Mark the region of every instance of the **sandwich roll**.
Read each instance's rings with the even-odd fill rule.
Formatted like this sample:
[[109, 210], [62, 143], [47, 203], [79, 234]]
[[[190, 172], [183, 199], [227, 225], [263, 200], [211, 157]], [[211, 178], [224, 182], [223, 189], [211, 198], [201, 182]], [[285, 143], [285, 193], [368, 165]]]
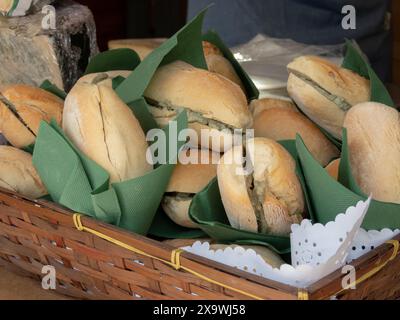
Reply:
[[128, 106], [124, 103], [107, 83], [102, 84], [97, 82], [89, 83], [83, 81], [76, 84], [66, 98], [63, 119], [63, 128], [65, 133], [84, 154], [104, 168], [110, 175], [110, 183], [120, 182], [141, 176], [152, 170], [152, 165], [146, 161], [146, 152], [148, 147], [145, 135], [138, 121]]
[[32, 163], [32, 156], [28, 153], [10, 146], [0, 146], [0, 187], [14, 192], [30, 198], [35, 199], [45, 196], [48, 193]]
[[281, 99], [263, 98], [264, 99], [259, 99], [251, 101], [250, 105], [250, 109], [253, 115], [253, 117], [258, 117], [256, 116], [264, 111], [266, 111], [272, 109], [289, 109], [293, 111], [298, 112], [296, 105], [291, 101], [289, 101]]
[[[247, 99], [239, 86], [223, 76], [204, 70], [196, 68], [182, 61], [177, 61], [168, 65], [163, 66], [158, 69], [145, 92], [145, 97], [150, 105], [150, 110], [159, 125], [162, 126], [175, 118], [182, 110], [186, 110], [189, 120], [189, 128], [196, 130], [200, 138], [202, 133], [197, 131], [203, 127], [210, 137], [223, 138], [227, 132], [229, 136], [233, 136], [235, 129], [245, 129], [252, 126], [252, 118], [247, 103]], [[209, 139], [199, 139], [202, 140], [193, 147], [202, 146], [209, 149]], [[218, 144], [211, 149], [217, 152], [224, 151], [222, 145]]]
[[113, 40], [109, 41], [108, 46], [110, 50], [114, 49], [127, 48], [132, 50], [136, 52], [139, 56], [141, 60], [143, 60], [163, 43], [167, 39], [161, 38], [151, 38], [147, 39], [127, 39]]
[[186, 164], [178, 163], [171, 177], [166, 193], [162, 202], [162, 206], [167, 215], [178, 225], [188, 228], [199, 228], [189, 217], [189, 208], [193, 198], [197, 193], [201, 191], [209, 184], [212, 179], [216, 177], [217, 165], [212, 163], [217, 163], [221, 155], [205, 150], [189, 149], [181, 152], [180, 157], [185, 156], [185, 158], [194, 160]]
[[[235, 228], [242, 230], [280, 236], [286, 236], [290, 234], [292, 224], [301, 222], [304, 211], [304, 198], [300, 182], [296, 173], [296, 162], [287, 151], [275, 141], [264, 138], [249, 139], [246, 146], [236, 146], [225, 154], [218, 165], [217, 176], [222, 199], [230, 224]], [[246, 155], [246, 166], [253, 169], [249, 171], [243, 171], [243, 155]]]
[[61, 123], [63, 108], [63, 101], [56, 96], [42, 89], [26, 85], [19, 84], [6, 87], [0, 92], [0, 131], [9, 142], [12, 145], [18, 148], [24, 148], [34, 143], [39, 130], [40, 122], [43, 121], [49, 122], [53, 119], [59, 124]]
[[364, 102], [369, 101], [371, 96], [370, 81], [349, 70], [339, 67], [332, 63], [321, 58], [312, 56], [304, 56], [296, 59], [288, 65], [289, 77], [287, 88], [290, 96], [301, 110], [314, 122], [326, 130], [336, 138], [341, 139], [344, 119], [347, 112], [355, 105]]
[[216, 251], [221, 250], [225, 250], [229, 248], [233, 249], [234, 250], [239, 247], [240, 247], [246, 250], [253, 250], [258, 255], [268, 264], [272, 267], [274, 268], [278, 268], [279, 269], [282, 265], [286, 264], [285, 263], [281, 257], [276, 253], [270, 249], [267, 248], [262, 246], [250, 245], [252, 246], [244, 245], [229, 245], [215, 244], [211, 244], [209, 249]]
[[267, 138], [277, 141], [291, 140], [295, 140], [298, 133], [301, 136], [309, 150], [314, 157], [322, 166], [326, 166], [331, 160], [338, 157], [340, 153], [339, 151], [320, 130], [317, 126], [302, 114], [290, 108], [271, 108], [261, 112], [255, 117], [254, 124], [255, 136]]
[[371, 195], [374, 199], [379, 201], [400, 204], [400, 117], [398, 111], [382, 104], [371, 102], [367, 102], [353, 107], [347, 114], [344, 125], [347, 130], [350, 162], [353, 175], [358, 185], [366, 195]]
[[339, 172], [340, 164], [341, 159], [337, 159], [333, 161], [325, 168], [328, 173], [333, 179], [338, 180], [339, 176]]
[[240, 78], [236, 72], [233, 66], [228, 59], [226, 59], [218, 47], [208, 42], [203, 42], [203, 48], [206, 61], [209, 71], [215, 73], [219, 74], [225, 77], [240, 86], [244, 93], [245, 90], [244, 86]]

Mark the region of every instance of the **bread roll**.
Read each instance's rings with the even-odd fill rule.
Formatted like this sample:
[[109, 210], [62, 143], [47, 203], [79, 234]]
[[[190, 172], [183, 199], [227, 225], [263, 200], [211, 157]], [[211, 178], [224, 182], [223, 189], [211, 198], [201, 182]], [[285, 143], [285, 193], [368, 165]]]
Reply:
[[[160, 67], [155, 74], [151, 82], [145, 92], [145, 96], [147, 100], [152, 106], [150, 110], [160, 126], [164, 125], [177, 116], [179, 112], [183, 109], [187, 111], [189, 119], [189, 127], [195, 130], [204, 129], [212, 136], [220, 136], [222, 131], [226, 130], [232, 135], [235, 129], [242, 129], [249, 128], [252, 123], [252, 118], [247, 105], [247, 101], [246, 97], [238, 85], [227, 79], [217, 74], [204, 70], [195, 68], [187, 63], [180, 61], [179, 61]], [[203, 139], [199, 144], [205, 148], [210, 148], [208, 139]], [[213, 148], [213, 151], [219, 152], [224, 151], [220, 144]], [[201, 133], [197, 132], [200, 138]]]
[[265, 98], [263, 99], [259, 99], [251, 101], [250, 105], [250, 109], [254, 117], [263, 112], [272, 109], [278, 109], [276, 108], [283, 109], [289, 109], [293, 111], [298, 112], [298, 111], [295, 104], [291, 101], [283, 100], [279, 99]]
[[194, 195], [201, 191], [209, 184], [212, 179], [216, 177], [217, 163], [220, 157], [219, 154], [213, 153], [208, 150], [203, 150], [190, 149], [181, 152], [180, 157], [184, 156], [194, 160], [187, 164], [178, 163], [171, 178], [164, 198], [162, 204], [162, 206], [167, 215], [178, 225], [189, 228], [198, 228], [196, 224], [189, 218], [189, 208]]
[[245, 245], [230, 245], [212, 244], [209, 249], [217, 251], [220, 250], [225, 250], [229, 248], [232, 248], [233, 250], [238, 247], [241, 247], [246, 250], [253, 250], [258, 255], [268, 264], [274, 268], [279, 268], [285, 263], [279, 255], [273, 251], [265, 247], [252, 245], [251, 246]]
[[32, 157], [30, 154], [16, 148], [8, 146], [0, 146], [0, 187], [14, 192], [30, 198], [35, 199], [45, 196], [47, 192], [37, 172], [32, 163]]
[[42, 89], [26, 85], [19, 84], [6, 87], [0, 92], [0, 131], [9, 142], [14, 146], [18, 148], [24, 148], [34, 143], [39, 130], [40, 123], [42, 120], [49, 122], [53, 119], [59, 124], [61, 123], [63, 108], [63, 101], [56, 96]]
[[225, 77], [240, 86], [244, 93], [246, 92], [245, 88], [240, 78], [236, 72], [233, 66], [228, 59], [226, 59], [220, 49], [214, 45], [207, 41], [203, 41], [203, 49], [208, 69], [211, 72], [219, 74]]
[[271, 109], [263, 111], [256, 116], [254, 120], [254, 124], [255, 136], [267, 138], [277, 141], [291, 140], [295, 140], [298, 133], [301, 136], [309, 150], [314, 157], [322, 166], [326, 166], [331, 160], [338, 157], [340, 153], [339, 151], [329, 140], [314, 123], [313, 123], [302, 114], [290, 108], [271, 108]]
[[325, 168], [328, 173], [333, 179], [338, 180], [339, 176], [339, 171], [340, 163], [341, 159], [337, 159], [333, 161]]
[[288, 82], [288, 92], [290, 96], [296, 103], [299, 108], [313, 121], [337, 138], [341, 140], [343, 123], [346, 113], [351, 107], [359, 103], [369, 101], [371, 96], [370, 85], [370, 81], [351, 71], [337, 66], [321, 58], [312, 56], [299, 57], [287, 66], [290, 74]]
[[[301, 222], [304, 211], [304, 198], [300, 182], [296, 174], [296, 163], [289, 153], [275, 141], [263, 138], [256, 138], [248, 141], [245, 151], [241, 146], [234, 147], [223, 156], [217, 169], [218, 181], [222, 199], [230, 224], [235, 228], [247, 231], [263, 233], [280, 236], [286, 236], [290, 234], [292, 224]], [[242, 154], [246, 154], [247, 167], [250, 163], [253, 169], [251, 173], [240, 174], [243, 168], [242, 159]]]
[[152, 170], [152, 166], [146, 159], [147, 144], [145, 135], [138, 121], [130, 109], [107, 84], [83, 83], [76, 84], [66, 98], [63, 120], [63, 128], [66, 134], [83, 153], [102, 167], [110, 174], [110, 183], [119, 182], [136, 178]]
[[115, 40], [109, 41], [108, 46], [110, 50], [113, 49], [126, 48], [131, 49], [137, 53], [143, 61], [150, 53], [161, 45], [166, 39], [160, 38], [151, 38], [149, 39], [127, 39]]
[[400, 119], [398, 111], [390, 107], [378, 103], [368, 102], [353, 107], [348, 113], [345, 120], [344, 125], [347, 130], [348, 138], [348, 145], [352, 172], [356, 181], [363, 192], [367, 195], [372, 195], [373, 198], [379, 201], [400, 204]]

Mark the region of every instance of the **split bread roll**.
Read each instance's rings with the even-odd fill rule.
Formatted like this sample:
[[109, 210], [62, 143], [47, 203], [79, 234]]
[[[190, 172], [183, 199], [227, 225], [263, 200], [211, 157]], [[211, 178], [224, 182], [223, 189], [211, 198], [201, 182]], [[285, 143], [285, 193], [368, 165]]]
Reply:
[[255, 117], [254, 122], [255, 137], [262, 137], [271, 139], [276, 141], [295, 140], [298, 133], [301, 136], [310, 152], [321, 165], [325, 166], [333, 159], [338, 157], [340, 153], [339, 151], [329, 140], [316, 125], [302, 114], [288, 107], [286, 108], [275, 108], [267, 109], [261, 112]]
[[[247, 103], [247, 99], [240, 87], [223, 76], [201, 69], [196, 68], [182, 61], [177, 61], [170, 64], [160, 67], [155, 74], [144, 95], [150, 106], [150, 110], [159, 126], [165, 126], [183, 110], [187, 111], [190, 128], [195, 130], [200, 141], [190, 142], [190, 146], [196, 147], [200, 145], [204, 148], [219, 152], [224, 151], [224, 141], [232, 140], [235, 129], [245, 129], [252, 126], [252, 118]], [[202, 131], [209, 137], [200, 139]], [[212, 139], [217, 142], [213, 145], [209, 145]], [[227, 143], [231, 148], [232, 142]]]
[[102, 167], [110, 174], [110, 183], [125, 181], [141, 176], [152, 170], [152, 165], [146, 160], [147, 144], [145, 135], [138, 121], [128, 106], [123, 102], [109, 85], [94, 82], [90, 83], [83, 81], [76, 84], [66, 98], [63, 119], [63, 129], [66, 134], [83, 153]]
[[162, 206], [167, 215], [177, 224], [184, 227], [197, 229], [199, 227], [189, 218], [189, 208], [194, 196], [199, 192], [203, 190], [217, 174], [217, 165], [220, 155], [206, 150], [189, 149], [181, 152], [179, 157], [183, 161], [178, 163], [174, 170], [162, 202]]
[[324, 169], [328, 172], [328, 173], [334, 180], [338, 180], [339, 176], [339, 172], [340, 164], [341, 159], [337, 159], [333, 161]]
[[6, 86], [0, 93], [0, 131], [9, 142], [12, 145], [18, 148], [23, 148], [29, 146], [34, 143], [39, 130], [41, 120], [49, 122], [53, 119], [59, 124], [61, 123], [63, 108], [63, 101], [56, 96], [42, 89], [22, 84]]
[[30, 198], [35, 199], [45, 196], [48, 193], [32, 163], [32, 156], [28, 153], [10, 146], [0, 146], [0, 187], [14, 192]]
[[220, 250], [225, 250], [229, 248], [231, 248], [234, 250], [239, 247], [241, 247], [246, 250], [253, 250], [258, 255], [268, 264], [272, 267], [275, 268], [279, 268], [286, 263], [283, 260], [278, 254], [271, 250], [265, 247], [261, 246], [251, 245], [252, 246], [244, 245], [227, 245], [215, 244], [211, 244], [209, 249], [217, 251]]
[[371, 195], [374, 199], [379, 201], [400, 204], [400, 117], [398, 111], [390, 107], [378, 103], [368, 102], [353, 107], [348, 113], [345, 120], [344, 125], [347, 130], [350, 161], [353, 175], [358, 185], [366, 195]]
[[[296, 163], [289, 153], [279, 144], [273, 140], [262, 138], [255, 138], [248, 141], [246, 147], [238, 146], [233, 148], [224, 155], [219, 164], [217, 173], [219, 186], [223, 203], [230, 223], [233, 227], [242, 230], [281, 236], [286, 236], [290, 234], [292, 224], [301, 222], [305, 208], [303, 192], [296, 171]], [[246, 154], [246, 166], [252, 168], [251, 172], [243, 172], [243, 154]]]
[[242, 82], [240, 78], [236, 72], [233, 66], [228, 59], [224, 57], [223, 53], [214, 45], [208, 42], [204, 41], [203, 44], [203, 48], [206, 61], [209, 71], [215, 73], [219, 74], [225, 77], [240, 86], [243, 91], [246, 91]]
[[293, 111], [298, 112], [298, 110], [296, 106], [293, 102], [285, 100], [279, 99], [268, 98], [264, 98], [262, 99], [258, 99], [251, 101], [250, 105], [250, 109], [253, 115], [253, 117], [255, 117], [264, 111], [267, 111], [271, 109], [289, 109]]
[[371, 96], [370, 81], [349, 70], [341, 68], [330, 62], [318, 57], [310, 56], [304, 56], [296, 59], [288, 65], [288, 70], [290, 74], [287, 87], [290, 96], [301, 110], [313, 121], [318, 125], [326, 130], [336, 138], [341, 139], [343, 123], [346, 113], [356, 104], [369, 101]]

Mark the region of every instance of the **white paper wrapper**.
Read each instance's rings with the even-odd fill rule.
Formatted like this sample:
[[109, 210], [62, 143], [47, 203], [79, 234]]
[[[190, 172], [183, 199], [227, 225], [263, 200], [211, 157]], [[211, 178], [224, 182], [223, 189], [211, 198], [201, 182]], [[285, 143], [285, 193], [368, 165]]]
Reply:
[[11, 17], [18, 17], [27, 15], [31, 11], [36, 11], [40, 10], [45, 5], [51, 4], [54, 0], [0, 0], [0, 15]]
[[[285, 264], [279, 269], [273, 268], [269, 265], [253, 250], [246, 250], [242, 247], [230, 248], [215, 251], [210, 249], [209, 243], [196, 243], [191, 247], [186, 247], [182, 249], [197, 255], [273, 280], [300, 288], [304, 288], [314, 283], [345, 265], [353, 248], [355, 239], [364, 240], [360, 227], [369, 207], [371, 199], [365, 202], [360, 202], [354, 207], [348, 208], [345, 214], [339, 214], [336, 219], [325, 226], [318, 224], [313, 225], [309, 220], [305, 220], [299, 225], [293, 225], [291, 237], [292, 265]], [[391, 236], [387, 231], [373, 238], [376, 244]]]

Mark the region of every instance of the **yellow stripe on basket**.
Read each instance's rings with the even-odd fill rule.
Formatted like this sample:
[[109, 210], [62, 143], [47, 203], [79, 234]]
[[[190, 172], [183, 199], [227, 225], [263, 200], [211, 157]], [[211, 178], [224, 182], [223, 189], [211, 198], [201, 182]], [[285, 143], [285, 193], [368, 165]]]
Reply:
[[126, 249], [135, 253], [164, 263], [172, 267], [177, 270], [183, 270], [201, 279], [224, 288], [235, 292], [251, 298], [257, 300], [264, 300], [257, 296], [252, 294], [230, 286], [224, 284], [209, 278], [195, 271], [181, 265], [181, 261], [180, 257], [184, 250], [180, 249], [173, 250], [171, 253], [171, 261], [165, 260], [147, 253], [122, 242], [90, 228], [83, 226], [81, 219], [82, 214], [73, 214], [73, 221], [75, 226], [78, 231], [84, 231], [90, 233], [99, 237], [118, 246]]
[[336, 296], [340, 294], [345, 291], [349, 290], [350, 288], [355, 287], [373, 276], [383, 269], [387, 264], [395, 259], [399, 253], [400, 243], [398, 240], [390, 240], [385, 243], [393, 245], [393, 252], [390, 258], [385, 261], [377, 266], [352, 283], [347, 286], [336, 293], [332, 296]]

